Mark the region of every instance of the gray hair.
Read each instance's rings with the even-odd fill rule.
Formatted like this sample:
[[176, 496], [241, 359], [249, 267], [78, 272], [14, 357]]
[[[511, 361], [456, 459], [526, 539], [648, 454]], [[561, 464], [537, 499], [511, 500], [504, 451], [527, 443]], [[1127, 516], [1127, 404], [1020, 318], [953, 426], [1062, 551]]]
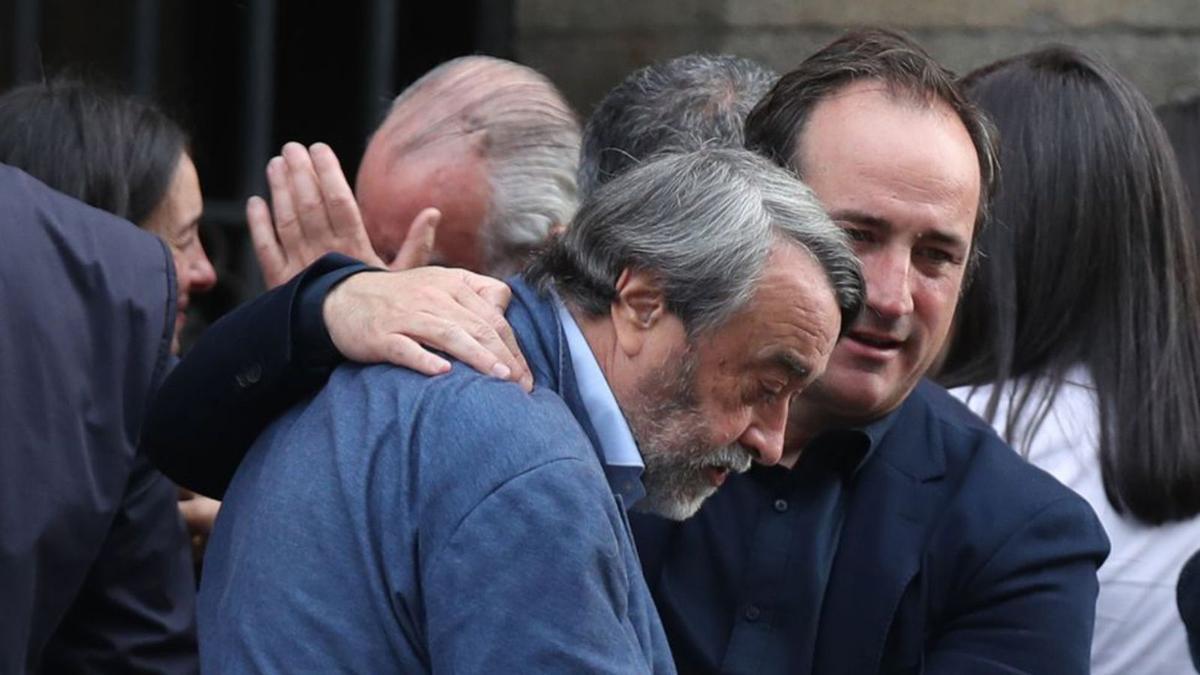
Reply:
[[571, 227], [534, 262], [526, 276], [542, 290], [552, 287], [567, 301], [589, 316], [606, 315], [616, 295], [616, 281], [625, 268], [646, 270], [659, 276], [669, 310], [679, 317], [692, 337], [719, 327], [752, 299], [771, 250], [779, 240], [804, 247], [823, 268], [842, 313], [842, 331], [847, 330], [863, 305], [865, 286], [860, 267], [844, 232], [832, 223], [809, 189], [792, 174], [751, 151], [723, 148], [707, 148], [687, 153], [663, 155], [612, 180], [586, 197]]
[[488, 56], [465, 56], [448, 61], [431, 70], [397, 97], [392, 107], [392, 115], [428, 115], [429, 107], [444, 111], [417, 135], [407, 139], [402, 150], [409, 151], [452, 133], [486, 132], [485, 153], [491, 190], [487, 216], [481, 230], [486, 270], [497, 276], [520, 269], [530, 251], [544, 243], [553, 226], [569, 223], [579, 203], [575, 179], [580, 143], [580, 127], [577, 116], [554, 85], [545, 76], [525, 66]]
[[772, 87], [778, 76], [768, 68], [749, 59], [728, 55], [689, 54], [664, 62], [652, 64], [636, 71], [607, 93], [594, 110], [585, 127], [578, 174], [579, 191], [585, 195], [607, 181], [655, 155], [668, 150], [679, 152], [714, 146], [742, 148], [745, 119], [757, 101]]

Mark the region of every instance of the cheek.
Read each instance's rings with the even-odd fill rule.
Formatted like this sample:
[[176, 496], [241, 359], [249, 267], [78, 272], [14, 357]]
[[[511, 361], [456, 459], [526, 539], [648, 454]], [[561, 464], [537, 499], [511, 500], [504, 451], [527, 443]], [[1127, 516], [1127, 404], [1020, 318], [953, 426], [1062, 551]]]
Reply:
[[736, 382], [730, 382], [725, 385], [710, 390], [707, 397], [701, 401], [702, 419], [711, 441], [722, 445], [731, 443], [742, 435], [750, 424], [752, 417], [752, 408], [743, 401], [741, 394], [744, 385]]
[[186, 252], [180, 251], [172, 246], [171, 250], [176, 276], [176, 282], [181, 291], [187, 291], [190, 287], [190, 281], [187, 273], [188, 267], [188, 260]]
[[928, 337], [940, 339], [946, 335], [952, 322], [957, 307], [961, 283], [961, 274], [934, 279], [924, 278], [913, 288], [914, 313], [919, 317], [921, 326]]

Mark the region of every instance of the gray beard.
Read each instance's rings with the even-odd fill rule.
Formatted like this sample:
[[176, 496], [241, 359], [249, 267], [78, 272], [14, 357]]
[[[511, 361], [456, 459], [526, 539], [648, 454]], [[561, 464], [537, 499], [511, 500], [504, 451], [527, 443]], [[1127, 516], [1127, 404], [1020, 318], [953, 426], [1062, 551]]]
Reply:
[[706, 468], [726, 468], [731, 472], [744, 472], [750, 468], [754, 455], [738, 443], [714, 448], [708, 439], [713, 436], [700, 410], [695, 391], [696, 358], [690, 351], [684, 354], [675, 368], [660, 367], [643, 379], [643, 399], [627, 417], [645, 464], [642, 480], [647, 494], [632, 509], [674, 520], [684, 520], [696, 514], [705, 499], [716, 491]]

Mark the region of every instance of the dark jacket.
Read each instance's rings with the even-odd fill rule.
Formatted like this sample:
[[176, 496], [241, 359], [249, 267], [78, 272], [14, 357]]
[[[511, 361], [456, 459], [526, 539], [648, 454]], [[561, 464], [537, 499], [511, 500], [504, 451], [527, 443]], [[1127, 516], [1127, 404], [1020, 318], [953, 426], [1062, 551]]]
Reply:
[[167, 369], [175, 313], [174, 268], [170, 254], [156, 237], [112, 216], [53, 191], [15, 168], [0, 166], [0, 474], [0, 673], [195, 672], [194, 583], [186, 535], [177, 509], [175, 488], [136, 451], [136, 442], [150, 396]]
[[1181, 572], [1177, 587], [1177, 606], [1187, 631], [1189, 646], [1193, 662], [1198, 672], [1200, 672], [1200, 549], [1188, 561]]
[[[985, 424], [939, 386], [922, 381], [896, 412], [867, 460], [847, 488], [845, 517], [820, 612], [811, 672], [823, 675], [855, 675], [873, 673], [1083, 675], [1090, 671], [1090, 649], [1098, 585], [1096, 571], [1109, 552], [1108, 540], [1087, 501], [1018, 455]], [[745, 496], [755, 477], [735, 476], [689, 521], [665, 525], [634, 519], [634, 529], [650, 585], [682, 673], [794, 673], [787, 618], [794, 612], [785, 593], [761, 599], [738, 595], [754, 588], [743, 577], [760, 585], [786, 584], [791, 576], [812, 572], [779, 565], [733, 572], [758, 530], [779, 518], [767, 493], [756, 504]], [[763, 634], [773, 647], [752, 653], [730, 648], [735, 638], [742, 641]], [[811, 533], [800, 531], [775, 543], [786, 553], [790, 540], [802, 547]], [[748, 601], [756, 602], [754, 615], [747, 616]]]

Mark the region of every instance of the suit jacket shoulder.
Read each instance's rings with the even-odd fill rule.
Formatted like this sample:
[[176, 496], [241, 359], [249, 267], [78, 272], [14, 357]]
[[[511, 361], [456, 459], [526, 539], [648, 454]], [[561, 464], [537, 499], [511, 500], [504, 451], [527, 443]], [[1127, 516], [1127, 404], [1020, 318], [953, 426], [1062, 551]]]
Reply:
[[[1088, 503], [1043, 471], [1025, 461], [964, 406], [939, 387], [927, 382], [918, 386], [855, 484], [831, 589], [833, 599], [825, 614], [835, 626], [850, 631], [849, 614], [838, 604], [865, 591], [851, 589], [853, 571], [889, 561], [887, 572], [878, 578], [876, 591], [886, 598], [878, 605], [877, 628], [888, 635], [878, 662], [893, 667], [923, 665], [925, 672], [1029, 672], [1088, 673], [1098, 569], [1108, 553], [1108, 541]], [[852, 562], [862, 556], [874, 562]]]

